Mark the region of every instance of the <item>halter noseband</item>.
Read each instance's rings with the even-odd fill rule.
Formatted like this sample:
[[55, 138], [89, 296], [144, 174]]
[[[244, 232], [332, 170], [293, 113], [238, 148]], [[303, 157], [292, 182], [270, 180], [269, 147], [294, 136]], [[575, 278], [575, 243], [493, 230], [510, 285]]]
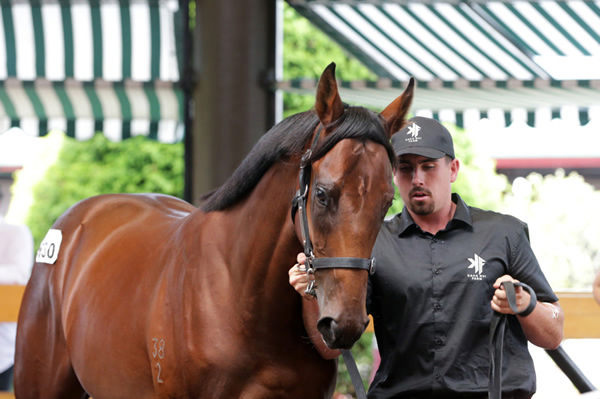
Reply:
[[[314, 274], [316, 270], [335, 268], [362, 269], [366, 270], [373, 275], [375, 268], [375, 258], [337, 257], [329, 257], [315, 258], [312, 243], [310, 239], [308, 220], [306, 210], [308, 196], [312, 169], [312, 155], [320, 134], [324, 128], [321, 124], [310, 147], [303, 155], [300, 163], [299, 184], [299, 188], [292, 201], [291, 215], [293, 223], [295, 223], [295, 215], [298, 210], [300, 217], [300, 224], [304, 250], [306, 257], [306, 269], [307, 275]], [[310, 280], [309, 284], [305, 292], [316, 297], [316, 292], [314, 286], [314, 280]]]

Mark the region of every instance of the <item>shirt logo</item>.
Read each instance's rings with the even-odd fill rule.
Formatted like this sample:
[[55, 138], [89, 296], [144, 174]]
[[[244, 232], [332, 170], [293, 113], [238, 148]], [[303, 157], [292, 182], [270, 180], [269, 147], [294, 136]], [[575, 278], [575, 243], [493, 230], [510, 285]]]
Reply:
[[420, 126], [413, 122], [412, 124], [408, 126], [407, 134], [408, 136], [405, 140], [405, 141], [410, 142], [416, 142], [420, 140], [419, 133], [421, 129], [421, 127]]
[[470, 263], [467, 269], [474, 269], [472, 273], [467, 274], [467, 277], [473, 280], [482, 280], [487, 276], [483, 274], [483, 267], [486, 262], [482, 257], [475, 253], [473, 258], [467, 258]]

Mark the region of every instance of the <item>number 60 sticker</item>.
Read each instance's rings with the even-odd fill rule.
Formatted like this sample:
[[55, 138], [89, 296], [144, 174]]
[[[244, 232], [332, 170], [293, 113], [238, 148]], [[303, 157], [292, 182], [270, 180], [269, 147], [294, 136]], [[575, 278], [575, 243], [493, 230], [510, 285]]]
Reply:
[[55, 263], [58, 257], [60, 247], [62, 240], [62, 234], [61, 230], [54, 229], [50, 229], [42, 241], [38, 250], [36, 254], [36, 262], [51, 264]]

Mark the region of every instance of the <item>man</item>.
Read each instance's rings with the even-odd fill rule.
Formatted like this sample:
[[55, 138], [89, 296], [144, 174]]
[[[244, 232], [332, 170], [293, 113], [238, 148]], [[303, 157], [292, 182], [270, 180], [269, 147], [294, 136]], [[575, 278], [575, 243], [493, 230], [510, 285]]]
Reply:
[[[0, 285], [25, 285], [30, 275], [33, 263], [33, 240], [32, 235], [28, 227], [23, 225], [15, 225], [6, 223], [0, 213]], [[13, 368], [14, 362], [16, 331], [16, 322], [5, 322], [0, 324], [0, 391], [8, 391], [12, 389]], [[0, 203], [2, 200], [2, 194], [0, 190]]]
[[[510, 315], [505, 332], [503, 364], [503, 398], [530, 398], [535, 391], [535, 371], [527, 347], [527, 341], [544, 348], [556, 348], [562, 340], [564, 316], [556, 297], [543, 274], [529, 244], [527, 226], [516, 218], [467, 206], [458, 195], [451, 192], [451, 184], [456, 180], [460, 165], [454, 154], [452, 138], [447, 129], [433, 119], [416, 117], [391, 138], [399, 162], [394, 169], [394, 179], [405, 205], [402, 212], [383, 224], [373, 251], [377, 261], [376, 273], [370, 277], [366, 309], [373, 316], [376, 337], [381, 357], [381, 362], [369, 390], [368, 398], [487, 398], [489, 361], [488, 344], [490, 323], [494, 311]], [[538, 299], [533, 311], [526, 316], [516, 316], [509, 306], [504, 289], [500, 284], [505, 281], [523, 282], [532, 287]], [[302, 267], [297, 264], [290, 271], [290, 283], [301, 294], [306, 285], [306, 274], [302, 277]], [[311, 318], [317, 310], [313, 300], [305, 299], [303, 303], [307, 329], [312, 330]], [[515, 290], [519, 312], [526, 309], [530, 301], [528, 292], [517, 286]], [[324, 356], [332, 357], [336, 352], [323, 349], [322, 344], [314, 342]], [[304, 257], [300, 254], [298, 263], [303, 263]]]

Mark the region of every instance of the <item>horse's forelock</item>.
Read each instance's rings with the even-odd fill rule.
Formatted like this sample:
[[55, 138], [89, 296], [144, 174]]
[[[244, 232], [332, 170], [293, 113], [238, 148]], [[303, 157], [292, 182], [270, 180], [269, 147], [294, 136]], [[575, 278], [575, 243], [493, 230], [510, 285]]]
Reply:
[[335, 129], [314, 151], [311, 158], [313, 162], [321, 158], [328, 152], [339, 142], [344, 139], [351, 138], [363, 141], [371, 140], [384, 146], [388, 155], [389, 160], [393, 164], [396, 158], [388, 137], [385, 132], [385, 123], [380, 115], [363, 107], [347, 106], [343, 119]]

